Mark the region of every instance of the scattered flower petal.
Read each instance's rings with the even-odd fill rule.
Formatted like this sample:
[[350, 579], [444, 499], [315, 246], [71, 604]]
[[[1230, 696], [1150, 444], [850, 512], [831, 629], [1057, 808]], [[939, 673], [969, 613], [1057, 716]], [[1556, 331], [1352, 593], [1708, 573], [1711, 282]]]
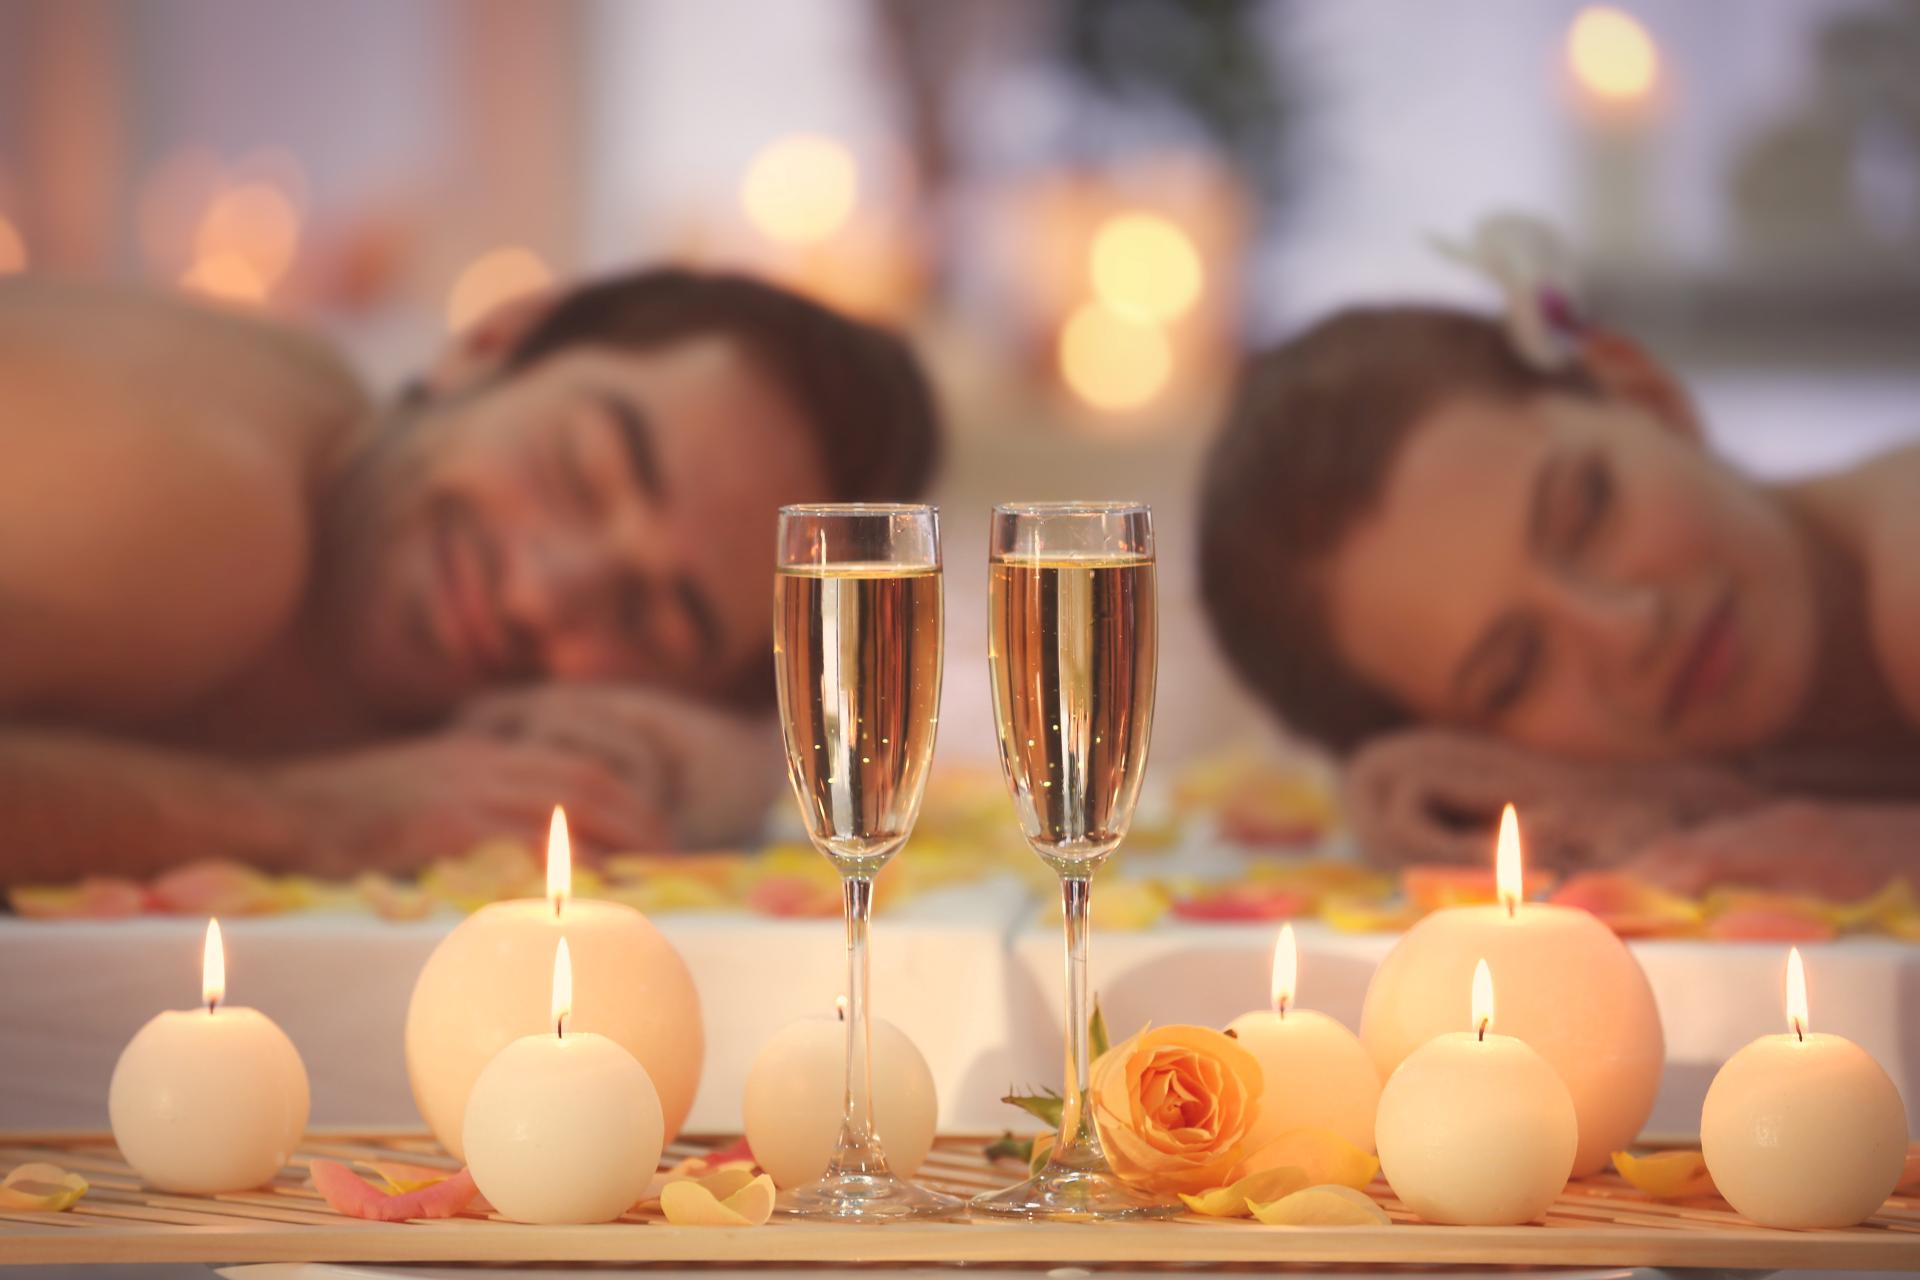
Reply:
[[1272, 1168], [1293, 1167], [1304, 1173], [1306, 1186], [1337, 1185], [1362, 1190], [1370, 1184], [1379, 1170], [1379, 1160], [1336, 1133], [1322, 1128], [1303, 1128], [1289, 1131], [1249, 1156], [1236, 1172], [1241, 1179]]
[[403, 1221], [416, 1219], [453, 1217], [468, 1209], [478, 1194], [470, 1171], [463, 1169], [450, 1177], [418, 1190], [397, 1195], [385, 1193], [337, 1162], [323, 1159], [310, 1162], [310, 1177], [314, 1187], [337, 1213], [375, 1221]]
[[1697, 903], [1658, 888], [1628, 874], [1616, 871], [1595, 871], [1574, 876], [1548, 898], [1554, 904], [1588, 910], [1620, 937], [1681, 937], [1699, 932], [1704, 914]]
[[1634, 1188], [1657, 1199], [1680, 1199], [1717, 1194], [1701, 1152], [1679, 1150], [1659, 1152], [1637, 1157], [1628, 1152], [1613, 1152], [1611, 1161], [1619, 1174]]
[[1176, 918], [1200, 922], [1231, 922], [1287, 920], [1306, 914], [1310, 906], [1309, 899], [1283, 887], [1233, 883], [1226, 883], [1202, 888], [1172, 900], [1171, 911]]
[[1277, 1201], [1309, 1186], [1311, 1181], [1304, 1171], [1294, 1166], [1281, 1166], [1243, 1177], [1229, 1185], [1195, 1194], [1182, 1193], [1179, 1198], [1194, 1212], [1205, 1216], [1226, 1218], [1251, 1216], [1254, 1202], [1267, 1203]]
[[448, 1180], [457, 1174], [459, 1170], [391, 1161], [357, 1161], [356, 1166], [372, 1173], [388, 1193], [396, 1195], [408, 1194]]
[[663, 1188], [660, 1199], [662, 1212], [670, 1223], [683, 1226], [760, 1226], [770, 1220], [776, 1192], [771, 1177], [765, 1174], [755, 1175], [746, 1168], [730, 1167], [698, 1179], [686, 1179], [670, 1182]]
[[1896, 1187], [1896, 1194], [1905, 1196], [1920, 1195], [1920, 1142], [1909, 1147], [1902, 1176]]
[[29, 1212], [61, 1212], [67, 1210], [89, 1190], [89, 1185], [82, 1176], [49, 1163], [36, 1162], [17, 1166], [0, 1181], [0, 1209]]
[[431, 913], [436, 904], [434, 897], [416, 885], [395, 880], [376, 872], [367, 871], [355, 879], [353, 889], [360, 902], [382, 919], [399, 921], [420, 919]]
[[1364, 1192], [1342, 1185], [1318, 1185], [1294, 1192], [1275, 1202], [1252, 1205], [1253, 1216], [1260, 1222], [1267, 1225], [1311, 1227], [1316, 1226], [1390, 1226], [1390, 1218], [1383, 1208]]
[[19, 885], [8, 890], [8, 898], [15, 912], [25, 919], [116, 919], [139, 915], [148, 908], [147, 890], [133, 881], [107, 877], [88, 877], [73, 885]]
[[1324, 900], [1320, 910], [1320, 918], [1332, 928], [1349, 933], [1400, 932], [1411, 926], [1427, 913], [1414, 903], [1402, 901], [1383, 905], [1371, 900], [1335, 895]]
[[1837, 936], [1837, 930], [1830, 920], [1804, 910], [1761, 906], [1747, 906], [1728, 911], [1713, 917], [1706, 926], [1706, 936], [1724, 941], [1828, 942]]
[[200, 917], [215, 916], [226, 918], [277, 913], [288, 908], [287, 896], [272, 878], [251, 867], [230, 860], [209, 859], [189, 863], [162, 874], [150, 883], [148, 892], [152, 909], [162, 913]]
[[[1408, 865], [1401, 872], [1402, 890], [1407, 900], [1426, 911], [1458, 906], [1492, 904], [1498, 900], [1495, 869], [1489, 867], [1431, 864]], [[1523, 870], [1523, 897], [1528, 900], [1539, 898], [1554, 887], [1555, 878], [1552, 874], [1529, 865]]]

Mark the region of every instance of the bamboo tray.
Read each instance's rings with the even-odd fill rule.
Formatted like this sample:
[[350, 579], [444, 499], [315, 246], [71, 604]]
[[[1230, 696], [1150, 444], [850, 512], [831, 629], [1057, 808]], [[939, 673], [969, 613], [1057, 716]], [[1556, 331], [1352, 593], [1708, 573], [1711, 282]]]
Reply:
[[[314, 1158], [453, 1164], [429, 1138], [418, 1134], [319, 1131], [310, 1137], [280, 1180], [258, 1191], [212, 1197], [176, 1196], [146, 1190], [104, 1134], [0, 1134], [0, 1169], [41, 1159], [84, 1174], [92, 1188], [74, 1208], [58, 1215], [0, 1211], [0, 1265], [157, 1262], [555, 1263], [585, 1261], [640, 1263], [1182, 1263], [1641, 1266], [1651, 1267], [1920, 1269], [1920, 1199], [1894, 1199], [1868, 1225], [1841, 1231], [1789, 1231], [1755, 1227], [1712, 1198], [1673, 1204], [1650, 1201], [1612, 1174], [1573, 1183], [1542, 1224], [1498, 1229], [1421, 1225], [1378, 1181], [1371, 1190], [1395, 1221], [1386, 1228], [1290, 1228], [1192, 1218], [1137, 1224], [1089, 1225], [968, 1221], [871, 1227], [775, 1222], [763, 1228], [675, 1228], [650, 1210], [604, 1226], [522, 1226], [475, 1215], [433, 1222], [373, 1223], [334, 1214], [306, 1184], [305, 1166]], [[1014, 1181], [1016, 1170], [987, 1164], [980, 1137], [943, 1137], [920, 1175], [924, 1182], [967, 1196]], [[668, 1150], [668, 1163], [718, 1148], [727, 1138], [685, 1138]]]

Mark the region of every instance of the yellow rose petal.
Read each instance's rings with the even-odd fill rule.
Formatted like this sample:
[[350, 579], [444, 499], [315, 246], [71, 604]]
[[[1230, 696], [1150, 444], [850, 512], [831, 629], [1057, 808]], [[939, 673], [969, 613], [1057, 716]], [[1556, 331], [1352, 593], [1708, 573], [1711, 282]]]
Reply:
[[373, 1174], [387, 1193], [393, 1195], [409, 1194], [452, 1178], [458, 1173], [459, 1169], [448, 1169], [397, 1162], [357, 1161], [357, 1165]]
[[0, 1208], [32, 1212], [60, 1212], [69, 1208], [87, 1192], [89, 1185], [81, 1176], [48, 1163], [29, 1163], [15, 1167], [0, 1183]]
[[1307, 1186], [1337, 1185], [1363, 1191], [1379, 1171], [1379, 1161], [1338, 1134], [1326, 1129], [1308, 1128], [1288, 1131], [1247, 1158], [1236, 1172], [1242, 1178], [1273, 1168], [1292, 1166], [1305, 1173]]
[[683, 1226], [763, 1226], [771, 1217], [775, 1195], [772, 1179], [766, 1174], [755, 1176], [745, 1169], [731, 1167], [699, 1179], [686, 1179], [668, 1183], [661, 1193], [661, 1210], [670, 1223]]
[[1252, 1205], [1253, 1216], [1262, 1224], [1289, 1226], [1383, 1226], [1391, 1223], [1388, 1214], [1365, 1193], [1343, 1185], [1320, 1185], [1297, 1191], [1275, 1202]]
[[1181, 1194], [1180, 1198], [1194, 1212], [1205, 1216], [1229, 1218], [1251, 1216], [1254, 1202], [1266, 1203], [1279, 1200], [1307, 1187], [1311, 1182], [1303, 1170], [1291, 1165], [1270, 1169], [1242, 1178], [1230, 1185], [1196, 1194]]
[[1625, 1151], [1612, 1153], [1612, 1163], [1622, 1177], [1637, 1190], [1658, 1199], [1676, 1199], [1717, 1194], [1701, 1153], [1697, 1151], [1668, 1151], [1637, 1157]]

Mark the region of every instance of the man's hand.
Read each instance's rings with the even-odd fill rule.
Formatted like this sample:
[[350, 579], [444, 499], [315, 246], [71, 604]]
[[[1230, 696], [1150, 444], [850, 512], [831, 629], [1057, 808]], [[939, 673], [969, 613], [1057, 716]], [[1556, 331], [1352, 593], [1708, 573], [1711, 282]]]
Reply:
[[537, 843], [554, 804], [565, 806], [574, 838], [591, 849], [658, 848], [668, 844], [668, 830], [653, 796], [600, 753], [544, 739], [508, 741], [467, 729], [386, 745], [292, 762], [273, 770], [269, 785], [292, 809], [309, 853], [309, 869], [321, 874], [343, 874], [366, 869], [408, 870], [436, 857], [458, 855], [488, 837], [511, 833]]
[[561, 747], [595, 756], [644, 796], [668, 822], [674, 843], [681, 848], [712, 848], [756, 838], [779, 783], [783, 754], [778, 727], [768, 717], [746, 717], [675, 695], [623, 685], [555, 683], [483, 695], [467, 704], [457, 727], [510, 741]]

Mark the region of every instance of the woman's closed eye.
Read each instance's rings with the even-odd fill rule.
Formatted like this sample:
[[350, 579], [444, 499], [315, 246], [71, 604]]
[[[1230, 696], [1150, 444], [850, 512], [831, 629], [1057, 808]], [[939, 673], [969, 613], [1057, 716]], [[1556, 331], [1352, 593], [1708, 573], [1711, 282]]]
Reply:
[[1585, 457], [1574, 467], [1565, 485], [1562, 503], [1563, 513], [1558, 522], [1559, 536], [1556, 540], [1557, 550], [1564, 555], [1575, 554], [1585, 549], [1603, 526], [1613, 504], [1614, 495], [1612, 470], [1601, 456], [1593, 454]]

